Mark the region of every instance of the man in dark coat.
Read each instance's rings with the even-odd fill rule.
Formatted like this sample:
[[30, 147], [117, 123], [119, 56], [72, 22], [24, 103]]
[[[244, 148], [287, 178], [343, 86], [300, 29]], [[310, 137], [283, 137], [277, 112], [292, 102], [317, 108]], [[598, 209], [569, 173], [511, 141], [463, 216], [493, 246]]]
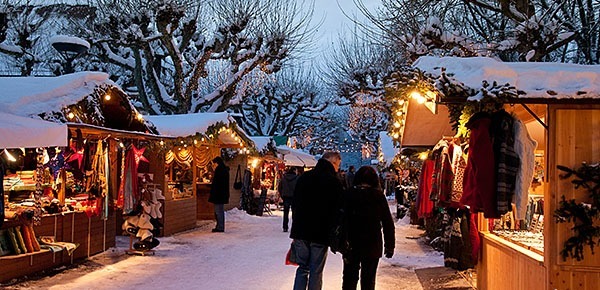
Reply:
[[229, 168], [225, 164], [221, 157], [215, 157], [212, 161], [213, 166], [216, 165], [213, 178], [208, 201], [214, 204], [214, 209], [216, 221], [216, 225], [212, 232], [224, 232], [225, 227], [224, 204], [228, 204], [230, 195], [229, 188]]
[[327, 256], [329, 233], [335, 219], [343, 189], [342, 181], [336, 176], [341, 162], [341, 155], [337, 152], [326, 152], [318, 162], [314, 169], [305, 173], [298, 179], [294, 193], [293, 208], [293, 218], [290, 238], [292, 238], [298, 264], [294, 284], [294, 290], [307, 289], [322, 289], [322, 276]]
[[283, 200], [284, 209], [283, 216], [283, 231], [286, 232], [288, 231], [289, 217], [289, 211], [293, 201], [293, 197], [296, 184], [298, 177], [296, 173], [296, 167], [290, 167], [288, 171], [284, 174], [278, 186], [278, 190], [280, 195]]

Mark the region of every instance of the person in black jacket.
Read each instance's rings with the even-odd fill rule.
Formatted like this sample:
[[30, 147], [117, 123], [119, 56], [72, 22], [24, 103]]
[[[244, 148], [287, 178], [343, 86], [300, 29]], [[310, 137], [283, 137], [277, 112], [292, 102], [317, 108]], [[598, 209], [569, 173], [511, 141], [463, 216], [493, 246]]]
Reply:
[[225, 226], [224, 204], [229, 203], [230, 192], [229, 191], [229, 168], [225, 164], [222, 158], [218, 156], [213, 159], [212, 162], [213, 166], [216, 164], [208, 201], [214, 204], [214, 209], [216, 221], [216, 225], [212, 232], [224, 232]]
[[[344, 264], [342, 289], [357, 289], [357, 285], [360, 273], [361, 290], [375, 289], [376, 273], [379, 260], [384, 252], [386, 258], [391, 258], [394, 252], [395, 244], [395, 227], [386, 198], [380, 186], [379, 178], [375, 170], [369, 166], [363, 166], [357, 172], [354, 178], [353, 186], [345, 195], [345, 208], [347, 216], [350, 251], [343, 255]], [[382, 227], [384, 238], [382, 242]]]
[[280, 195], [283, 200], [284, 209], [283, 216], [283, 232], [288, 232], [289, 216], [289, 211], [293, 201], [293, 197], [296, 184], [298, 177], [295, 167], [290, 167], [286, 173], [283, 176], [278, 186], [278, 191]]
[[299, 177], [294, 193], [292, 219], [292, 226], [290, 236], [293, 240], [292, 245], [295, 249], [298, 266], [294, 283], [294, 290], [307, 290], [322, 289], [322, 277], [327, 255], [329, 243], [329, 233], [334, 221], [343, 189], [342, 182], [337, 176], [342, 156], [337, 152], [326, 152], [318, 162], [314, 169], [306, 172]]

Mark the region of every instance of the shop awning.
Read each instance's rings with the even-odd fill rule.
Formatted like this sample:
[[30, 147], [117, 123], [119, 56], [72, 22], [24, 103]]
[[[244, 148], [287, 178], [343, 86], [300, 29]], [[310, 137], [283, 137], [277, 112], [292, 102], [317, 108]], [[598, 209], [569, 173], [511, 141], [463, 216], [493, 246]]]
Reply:
[[33, 148], [40, 147], [67, 146], [68, 134], [67, 124], [55, 123], [31, 118], [18, 116], [0, 112], [0, 148]]
[[454, 136], [455, 134], [449, 122], [449, 113], [446, 106], [437, 106], [438, 111], [436, 115], [424, 106], [416, 101], [411, 99], [409, 102], [405, 123], [405, 127], [402, 138], [402, 147], [433, 146], [444, 136]]
[[282, 145], [277, 147], [278, 152], [284, 156], [285, 165], [288, 166], [309, 167], [313, 167], [317, 165], [317, 160], [314, 156], [296, 149], [291, 148], [287, 146]]

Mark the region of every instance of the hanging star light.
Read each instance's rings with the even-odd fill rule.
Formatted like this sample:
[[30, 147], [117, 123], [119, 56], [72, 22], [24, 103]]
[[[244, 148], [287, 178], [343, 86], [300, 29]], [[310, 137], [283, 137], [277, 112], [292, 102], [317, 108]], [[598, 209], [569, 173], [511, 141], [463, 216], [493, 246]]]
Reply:
[[143, 161], [149, 163], [149, 160], [145, 157], [143, 155], [146, 149], [147, 148], [141, 148], [139, 149], [135, 147], [136, 146], [132, 144], [132, 149], [134, 154], [135, 162], [136, 166], [138, 166], [140, 161]]

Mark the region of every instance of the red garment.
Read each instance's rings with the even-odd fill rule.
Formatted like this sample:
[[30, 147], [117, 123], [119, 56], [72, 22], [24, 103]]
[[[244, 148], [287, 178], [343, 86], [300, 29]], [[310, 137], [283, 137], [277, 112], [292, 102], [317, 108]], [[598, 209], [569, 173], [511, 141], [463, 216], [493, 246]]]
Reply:
[[472, 247], [472, 254], [473, 264], [477, 264], [478, 260], [479, 252], [481, 246], [480, 243], [480, 239], [479, 232], [477, 226], [477, 215], [479, 214], [474, 213], [470, 213], [469, 226], [469, 235]]
[[419, 186], [417, 194], [417, 214], [419, 218], [423, 218], [430, 217], [433, 211], [433, 202], [429, 199], [432, 185], [432, 179], [435, 163], [433, 160], [428, 159], [424, 161], [421, 171], [419, 182]]
[[472, 212], [479, 212], [483, 211], [486, 218], [499, 218], [497, 211], [496, 189], [495, 176], [495, 163], [492, 140], [489, 133], [491, 119], [488, 114], [482, 113], [476, 113], [469, 121], [466, 126], [470, 130], [470, 134], [468, 158], [463, 183], [463, 194], [460, 200], [462, 204], [470, 207]]

